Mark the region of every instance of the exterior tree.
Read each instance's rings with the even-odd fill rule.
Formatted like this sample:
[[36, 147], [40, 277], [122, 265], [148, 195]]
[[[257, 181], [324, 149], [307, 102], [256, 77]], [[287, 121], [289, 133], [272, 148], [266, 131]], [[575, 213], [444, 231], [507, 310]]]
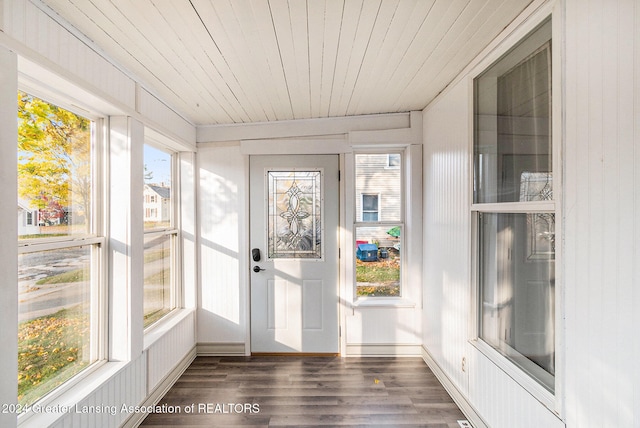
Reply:
[[53, 206], [58, 206], [60, 211], [66, 210], [75, 214], [77, 218], [85, 217], [90, 206], [91, 176], [91, 121], [69, 111], [23, 92], [18, 92], [18, 192], [20, 197], [30, 201], [34, 206], [46, 212], [51, 210]]

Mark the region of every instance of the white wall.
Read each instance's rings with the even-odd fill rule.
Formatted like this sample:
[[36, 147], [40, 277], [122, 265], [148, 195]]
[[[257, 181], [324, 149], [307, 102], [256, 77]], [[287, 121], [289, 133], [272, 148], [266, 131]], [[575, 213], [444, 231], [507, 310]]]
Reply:
[[[554, 4], [554, 80], [563, 84], [554, 91], [554, 145], [561, 144], [562, 156], [554, 167], [563, 174], [563, 186], [556, 195], [562, 202], [561, 242], [559, 264], [558, 325], [556, 398], [543, 406], [525, 380], [514, 375], [498, 360], [473, 346], [473, 287], [471, 269], [470, 184], [471, 100], [471, 78], [511, 31], [518, 33], [519, 23], [511, 27], [442, 94], [424, 110], [425, 166], [425, 296], [424, 337], [425, 355], [459, 401], [479, 423], [494, 427], [530, 426], [605, 427], [640, 426], [640, 338], [637, 332], [640, 321], [640, 274], [640, 150], [640, 9], [635, 1], [562, 0]], [[460, 360], [464, 357], [466, 362], [464, 372]]]
[[565, 188], [564, 200], [565, 222], [565, 253], [566, 383], [566, 416], [569, 427], [596, 426], [618, 427], [640, 426], [640, 333], [640, 197], [640, 8], [637, 1], [566, 0], [565, 115]]
[[[354, 189], [344, 191], [352, 181], [353, 168], [348, 161], [355, 147], [407, 147], [407, 152], [420, 167], [421, 115], [414, 113], [346, 118], [305, 120], [277, 123], [222, 126], [206, 128], [199, 135], [207, 140], [198, 143], [198, 196], [200, 267], [198, 316], [198, 352], [204, 354], [242, 354], [250, 352], [249, 305], [248, 182], [248, 160], [250, 154], [301, 154], [328, 153], [343, 154], [347, 159], [341, 186], [343, 234], [341, 238], [343, 250], [350, 237], [353, 216], [344, 214], [353, 210]], [[416, 233], [406, 238], [407, 252], [412, 255], [407, 266], [404, 298], [401, 302], [381, 299], [377, 305], [354, 305], [353, 279], [348, 279], [353, 256], [342, 250], [341, 319], [342, 330], [341, 351], [342, 355], [389, 355], [406, 354], [419, 355], [422, 323], [421, 294], [421, 244], [416, 237], [421, 236], [421, 168], [410, 168], [413, 184], [407, 190], [415, 204], [409, 204], [407, 226]], [[223, 136], [246, 137], [246, 140], [227, 142], [217, 140]], [[251, 139], [258, 135], [270, 136], [261, 140]]]
[[246, 241], [247, 237], [247, 159], [240, 152], [239, 142], [215, 146], [201, 147], [198, 152], [198, 186], [199, 252], [199, 274], [198, 335], [199, 353], [237, 353], [244, 354], [248, 330], [247, 318], [248, 272]]

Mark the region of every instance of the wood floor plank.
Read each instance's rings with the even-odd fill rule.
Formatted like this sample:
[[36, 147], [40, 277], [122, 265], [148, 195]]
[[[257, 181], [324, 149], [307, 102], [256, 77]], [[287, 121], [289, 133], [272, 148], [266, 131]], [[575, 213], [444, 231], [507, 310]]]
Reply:
[[255, 427], [279, 426], [389, 426], [447, 428], [459, 427], [456, 421], [465, 418], [421, 358], [363, 358], [262, 356], [258, 357], [198, 357], [159, 402], [182, 410], [172, 414], [150, 414], [141, 425], [147, 428], [177, 426], [183, 428], [209, 426]]

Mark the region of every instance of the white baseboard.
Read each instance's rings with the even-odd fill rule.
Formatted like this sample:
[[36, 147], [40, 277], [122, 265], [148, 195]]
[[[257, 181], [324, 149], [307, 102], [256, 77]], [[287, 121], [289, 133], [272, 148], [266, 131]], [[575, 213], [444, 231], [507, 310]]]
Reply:
[[474, 428], [488, 428], [488, 426], [472, 406], [464, 395], [449, 378], [433, 358], [426, 348], [422, 345], [421, 350], [422, 358], [455, 402]]
[[[150, 392], [146, 399], [141, 404], [141, 406], [152, 406], [156, 405], [175, 383], [195, 359], [197, 354], [195, 345], [176, 366], [157, 386], [154, 390]], [[147, 416], [147, 413], [133, 413], [131, 417], [126, 420], [121, 426], [121, 428], [135, 428], [139, 426]]]
[[197, 356], [245, 356], [245, 343], [237, 343], [231, 342], [229, 343], [199, 343], [196, 345], [197, 349]]
[[346, 352], [343, 354], [347, 357], [353, 357], [357, 356], [362, 357], [421, 357], [421, 345], [409, 344], [346, 344]]

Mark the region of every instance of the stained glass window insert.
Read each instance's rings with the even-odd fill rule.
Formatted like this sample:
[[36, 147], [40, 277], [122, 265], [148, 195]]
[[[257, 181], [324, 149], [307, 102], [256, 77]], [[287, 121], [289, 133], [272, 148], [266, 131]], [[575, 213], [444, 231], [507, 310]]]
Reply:
[[267, 223], [268, 255], [269, 259], [322, 259], [322, 237], [323, 233], [322, 224], [322, 171], [318, 170], [306, 171], [267, 171], [268, 193]]

